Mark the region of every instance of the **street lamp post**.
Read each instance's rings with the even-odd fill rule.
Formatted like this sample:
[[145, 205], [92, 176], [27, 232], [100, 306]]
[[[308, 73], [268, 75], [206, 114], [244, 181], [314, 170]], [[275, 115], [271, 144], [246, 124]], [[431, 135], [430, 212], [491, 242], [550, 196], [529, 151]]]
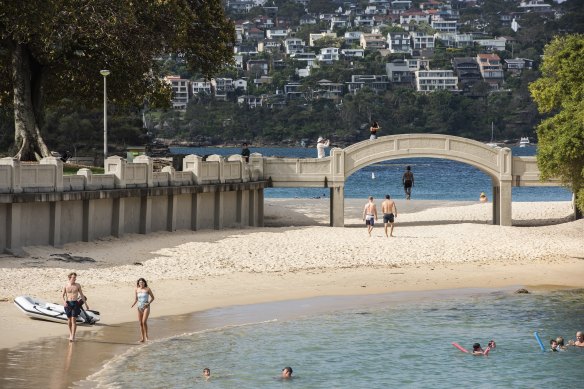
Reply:
[[104, 80], [104, 90], [103, 94], [104, 106], [103, 112], [104, 118], [104, 143], [103, 147], [104, 161], [104, 168], [105, 166], [105, 162], [107, 158], [108, 151], [107, 144], [107, 86], [106, 79], [110, 72], [109, 70], [101, 70], [100, 73], [103, 76]]

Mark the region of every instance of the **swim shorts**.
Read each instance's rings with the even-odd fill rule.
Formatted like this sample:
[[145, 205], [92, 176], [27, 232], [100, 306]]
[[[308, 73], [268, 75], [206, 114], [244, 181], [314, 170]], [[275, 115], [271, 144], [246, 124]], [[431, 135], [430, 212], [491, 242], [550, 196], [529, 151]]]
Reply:
[[392, 213], [388, 213], [390, 214], [384, 214], [383, 221], [384, 219], [384, 223], [393, 223], [394, 221], [394, 214]]
[[80, 315], [81, 311], [81, 305], [79, 301], [67, 301], [65, 307], [65, 312], [67, 317], [69, 318], [73, 317], [77, 317]]
[[368, 225], [374, 226], [374, 216], [372, 215], [367, 215], [366, 217], [365, 224]]
[[412, 181], [408, 180], [407, 180], [405, 181], [404, 182], [404, 188], [411, 188], [412, 186]]

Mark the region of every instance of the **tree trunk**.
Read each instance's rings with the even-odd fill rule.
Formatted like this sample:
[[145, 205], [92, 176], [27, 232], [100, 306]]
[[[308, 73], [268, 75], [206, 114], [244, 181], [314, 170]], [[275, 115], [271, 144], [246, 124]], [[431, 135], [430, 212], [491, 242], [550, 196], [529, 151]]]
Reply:
[[[26, 45], [15, 43], [12, 55], [12, 71], [14, 90], [15, 144], [18, 150], [15, 158], [21, 160], [38, 160], [43, 157], [50, 156], [50, 152], [41, 135], [38, 123], [38, 114], [42, 111], [40, 106], [41, 102], [40, 94], [41, 90], [40, 86], [41, 74], [40, 66], [32, 58]], [[32, 65], [36, 65], [37, 70], [33, 72]], [[35, 97], [33, 102], [33, 90]], [[34, 102], [38, 105], [36, 108]]]

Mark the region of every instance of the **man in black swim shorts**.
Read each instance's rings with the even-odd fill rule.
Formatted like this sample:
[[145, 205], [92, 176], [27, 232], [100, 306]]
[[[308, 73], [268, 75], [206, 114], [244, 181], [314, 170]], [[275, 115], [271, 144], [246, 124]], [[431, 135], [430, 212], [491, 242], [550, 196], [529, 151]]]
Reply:
[[411, 192], [412, 188], [414, 185], [414, 176], [412, 172], [411, 171], [411, 167], [407, 165], [406, 170], [402, 177], [402, 181], [407, 200], [409, 200], [411, 196]]
[[[382, 211], [384, 215], [383, 217], [385, 233], [386, 237], [392, 236], [393, 238], [394, 219], [397, 215], [397, 209], [394, 201], [390, 199], [390, 195], [389, 194], [385, 196], [385, 199], [382, 204]], [[391, 227], [389, 235], [388, 234], [388, 223]]]
[[68, 281], [62, 291], [62, 295], [64, 303], [64, 308], [68, 321], [69, 333], [70, 331], [69, 341], [71, 342], [75, 341], [77, 321], [76, 321], [81, 312], [81, 308], [85, 298], [80, 284], [76, 282], [77, 274], [73, 272], [68, 275]]

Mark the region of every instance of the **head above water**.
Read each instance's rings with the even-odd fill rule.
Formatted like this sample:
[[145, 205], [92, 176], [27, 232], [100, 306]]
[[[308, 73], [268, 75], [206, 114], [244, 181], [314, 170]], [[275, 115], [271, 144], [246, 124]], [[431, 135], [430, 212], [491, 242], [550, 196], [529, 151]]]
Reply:
[[282, 377], [286, 378], [290, 378], [292, 376], [293, 370], [292, 368], [288, 366], [282, 369]]
[[205, 377], [209, 377], [211, 375], [210, 370], [209, 368], [204, 368], [203, 370], [203, 374]]
[[473, 346], [473, 350], [477, 350], [481, 348], [480, 344], [478, 343], [474, 343]]

